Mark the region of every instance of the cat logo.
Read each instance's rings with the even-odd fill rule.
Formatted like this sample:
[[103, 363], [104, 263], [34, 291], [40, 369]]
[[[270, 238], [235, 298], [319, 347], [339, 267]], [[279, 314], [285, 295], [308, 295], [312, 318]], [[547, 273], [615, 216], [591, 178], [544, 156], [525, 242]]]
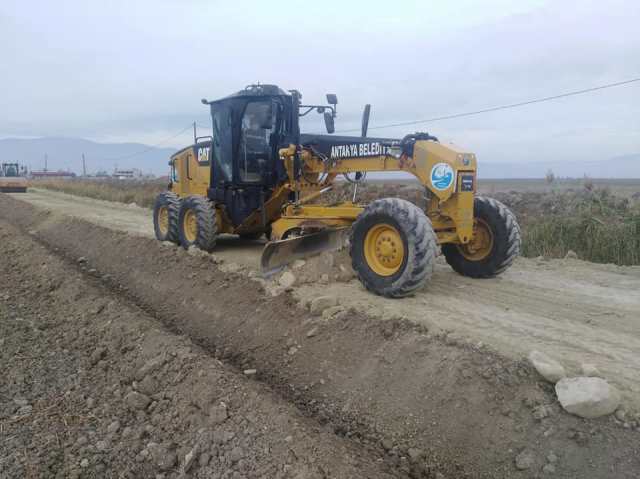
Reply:
[[198, 148], [198, 160], [197, 160], [199, 164], [207, 164], [209, 161], [209, 152], [210, 148], [209, 146], [203, 147], [205, 146]]

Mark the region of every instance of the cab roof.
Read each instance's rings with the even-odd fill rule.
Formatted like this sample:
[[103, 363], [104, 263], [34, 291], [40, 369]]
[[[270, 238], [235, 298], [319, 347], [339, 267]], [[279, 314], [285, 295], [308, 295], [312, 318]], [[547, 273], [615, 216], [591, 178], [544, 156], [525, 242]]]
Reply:
[[217, 100], [210, 102], [213, 103], [233, 98], [244, 97], [280, 96], [290, 96], [290, 94], [280, 88], [276, 85], [262, 84], [252, 84], [237, 92]]

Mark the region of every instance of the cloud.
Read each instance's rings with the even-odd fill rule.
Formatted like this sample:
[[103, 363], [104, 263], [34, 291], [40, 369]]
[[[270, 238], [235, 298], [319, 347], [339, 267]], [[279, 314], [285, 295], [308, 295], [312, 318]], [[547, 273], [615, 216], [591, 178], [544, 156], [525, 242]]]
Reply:
[[[83, 2], [79, 1], [25, 2], [11, 0], [0, 7], [0, 89], [0, 136], [80, 136], [95, 139], [162, 139], [194, 120], [206, 123], [206, 111], [198, 99], [221, 97], [256, 81], [302, 90], [305, 101], [321, 101], [328, 90], [340, 95], [338, 129], [358, 127], [362, 104], [373, 103], [372, 125], [425, 118], [478, 109], [583, 88], [640, 75], [640, 7], [626, 1], [583, 1], [405, 2], [402, 8], [389, 8], [388, 2], [273, 2], [145, 1]], [[496, 161], [526, 161], [543, 155], [592, 160], [640, 151], [640, 120], [635, 105], [640, 104], [640, 85], [631, 86], [519, 109], [420, 126], [445, 140], [452, 140]], [[375, 132], [385, 136], [401, 136], [414, 129], [398, 128]], [[309, 127], [320, 129], [320, 117]]]

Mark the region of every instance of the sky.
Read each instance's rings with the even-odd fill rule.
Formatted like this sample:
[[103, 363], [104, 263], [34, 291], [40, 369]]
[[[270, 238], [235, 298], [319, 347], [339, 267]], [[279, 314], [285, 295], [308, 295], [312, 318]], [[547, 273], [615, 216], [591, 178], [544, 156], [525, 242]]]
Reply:
[[[107, 2], [82, 0], [3, 0], [0, 4], [0, 138], [53, 136], [78, 137], [107, 142], [132, 141], [179, 148], [191, 142], [190, 130], [178, 135], [194, 120], [207, 129], [210, 120], [200, 98], [220, 98], [258, 81], [301, 91], [305, 102], [322, 102], [327, 91], [339, 95], [337, 130], [358, 127], [364, 103], [373, 104], [370, 127], [482, 109], [640, 77], [640, 3], [636, 0], [540, 0], [376, 1], [297, 1], [114, 0]], [[503, 162], [600, 160], [640, 152], [640, 87], [640, 83], [520, 108], [422, 125], [371, 130], [370, 135], [397, 137], [420, 130], [475, 152], [481, 161]], [[304, 123], [306, 131], [321, 132], [322, 116], [316, 115]]]

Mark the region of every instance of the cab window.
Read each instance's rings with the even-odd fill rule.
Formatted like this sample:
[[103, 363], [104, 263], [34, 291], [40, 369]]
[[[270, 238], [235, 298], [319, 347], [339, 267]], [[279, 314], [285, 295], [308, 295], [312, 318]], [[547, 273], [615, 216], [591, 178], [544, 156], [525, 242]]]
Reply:
[[171, 163], [171, 172], [170, 170], [171, 178], [171, 182], [176, 183], [180, 182], [179, 181], [179, 177], [178, 172], [176, 166], [176, 159], [172, 159], [170, 165]]
[[273, 125], [275, 124], [275, 111], [270, 100], [249, 102], [246, 107], [242, 118], [239, 150], [239, 165], [238, 165], [240, 181], [246, 183], [261, 182], [270, 165], [271, 151], [270, 139]]

